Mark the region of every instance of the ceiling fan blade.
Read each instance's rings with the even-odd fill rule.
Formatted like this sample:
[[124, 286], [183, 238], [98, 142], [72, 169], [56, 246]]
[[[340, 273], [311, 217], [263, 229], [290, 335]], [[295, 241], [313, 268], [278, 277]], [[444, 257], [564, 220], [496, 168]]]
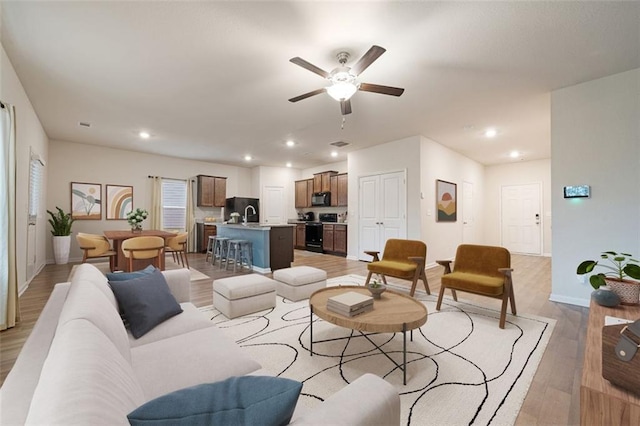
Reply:
[[361, 83], [359, 89], [359, 90], [364, 91], [383, 94], [387, 95], [398, 96], [402, 95], [405, 89], [388, 86], [378, 85], [375, 84]]
[[357, 76], [361, 73], [367, 68], [387, 50], [379, 46], [374, 45], [369, 49], [351, 69], [352, 73]]
[[290, 63], [291, 62], [302, 67], [323, 77], [323, 78], [327, 78], [329, 77], [329, 73], [314, 65], [299, 57], [295, 57], [290, 59]]
[[343, 115], [351, 114], [352, 112], [350, 100], [349, 99], [340, 102], [342, 116]]
[[321, 93], [325, 92], [326, 88], [321, 88], [298, 96], [293, 98], [289, 99], [290, 102], [297, 102], [299, 101]]

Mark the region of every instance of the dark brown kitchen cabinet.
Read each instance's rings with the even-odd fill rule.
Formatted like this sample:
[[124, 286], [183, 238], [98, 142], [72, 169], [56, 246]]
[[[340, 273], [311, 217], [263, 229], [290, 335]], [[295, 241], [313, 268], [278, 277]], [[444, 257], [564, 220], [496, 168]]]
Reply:
[[335, 171], [327, 171], [322, 173], [314, 174], [313, 180], [314, 184], [314, 188], [313, 192], [331, 192], [331, 177], [339, 173]]
[[197, 175], [197, 207], [224, 207], [226, 199], [226, 177], [209, 176], [203, 175]]
[[330, 188], [331, 194], [331, 206], [336, 207], [346, 207], [348, 204], [348, 174], [346, 173], [331, 176]]
[[324, 224], [323, 227], [323, 251], [328, 252], [334, 252], [334, 225], [330, 225]]
[[347, 225], [334, 225], [334, 253], [346, 255], [347, 253]]
[[198, 238], [197, 245], [197, 252], [205, 252], [208, 244], [209, 236], [217, 236], [217, 229], [216, 225], [206, 225], [202, 223], [197, 223], [197, 234]]
[[311, 207], [311, 197], [314, 191], [314, 179], [307, 179], [303, 180], [295, 181], [295, 208], [304, 208]]
[[295, 248], [301, 249], [305, 249], [305, 243], [306, 231], [305, 224], [297, 224], [295, 228], [294, 227], [295, 233]]

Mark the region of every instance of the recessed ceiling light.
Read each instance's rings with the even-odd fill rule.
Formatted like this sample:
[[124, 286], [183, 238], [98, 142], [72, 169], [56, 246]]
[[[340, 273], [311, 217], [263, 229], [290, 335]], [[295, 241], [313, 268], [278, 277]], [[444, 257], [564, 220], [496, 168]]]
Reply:
[[247, 161], [251, 161], [252, 159], [253, 158], [249, 155], [245, 155], [244, 159]]
[[514, 150], [514, 151], [511, 152], [510, 155], [511, 158], [517, 158], [521, 155], [520, 154], [519, 152]]
[[289, 141], [286, 141], [286, 145], [289, 147], [291, 147], [295, 146], [295, 142], [291, 140], [287, 140]]
[[140, 130], [139, 135], [142, 139], [146, 139], [150, 138], [151, 134], [145, 131], [141, 131]]
[[290, 167], [288, 168], [292, 167], [292, 163], [291, 162], [287, 162], [286, 165], [286, 167]]
[[338, 155], [337, 151], [332, 151], [331, 154], [332, 157], [337, 157]]
[[492, 138], [496, 136], [497, 134], [497, 130], [492, 128], [488, 129], [487, 129], [484, 134], [487, 138]]

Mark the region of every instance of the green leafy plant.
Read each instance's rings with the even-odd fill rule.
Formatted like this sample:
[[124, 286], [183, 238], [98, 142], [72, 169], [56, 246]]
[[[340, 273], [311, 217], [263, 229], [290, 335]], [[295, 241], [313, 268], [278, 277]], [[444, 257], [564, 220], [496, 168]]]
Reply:
[[374, 280], [369, 283], [369, 287], [374, 288], [378, 288], [382, 286], [382, 284], [376, 279], [372, 279]]
[[632, 257], [633, 255], [626, 253], [618, 253], [611, 251], [606, 251], [601, 254], [601, 259], [608, 263], [602, 263], [592, 260], [586, 260], [579, 264], [576, 273], [580, 275], [591, 273], [597, 265], [608, 270], [605, 272], [591, 275], [589, 279], [590, 283], [595, 290], [601, 286], [606, 285], [605, 277], [622, 281], [626, 278], [640, 279], [640, 262]]
[[137, 227], [141, 228], [143, 221], [148, 217], [148, 213], [145, 209], [137, 208], [136, 210], [132, 211], [127, 214], [127, 220], [129, 224], [133, 227]]
[[65, 213], [62, 209], [56, 206], [57, 214], [47, 209], [47, 213], [52, 217], [48, 221], [52, 227], [51, 234], [54, 236], [69, 236], [71, 233], [71, 227], [74, 220], [72, 218], [70, 212], [69, 214]]

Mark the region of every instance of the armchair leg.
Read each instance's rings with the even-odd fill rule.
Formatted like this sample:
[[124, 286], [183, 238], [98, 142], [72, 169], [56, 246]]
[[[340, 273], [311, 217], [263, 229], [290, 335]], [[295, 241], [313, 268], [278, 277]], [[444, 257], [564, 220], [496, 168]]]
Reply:
[[424, 268], [421, 272], [421, 278], [425, 287], [425, 288], [427, 295], [431, 295], [431, 293], [427, 278]]
[[446, 287], [442, 285], [441, 285], [440, 289], [437, 303], [436, 308], [436, 310], [440, 311], [442, 301]]
[[509, 297], [508, 292], [505, 292], [505, 294], [503, 294], [501, 310], [499, 326], [502, 329], [506, 328], [505, 327], [506, 317], [507, 304]]
[[457, 297], [457, 293], [455, 289], [452, 288], [451, 290], [452, 296], [454, 300], [454, 301], [458, 301]]
[[511, 311], [513, 315], [516, 315], [516, 306], [515, 301], [513, 288], [513, 284], [512, 283], [509, 287], [509, 292], [510, 292], [509, 296], [511, 307]]
[[365, 282], [365, 286], [367, 286], [369, 284], [371, 277], [373, 273], [372, 271], [369, 271], [368, 275]]

